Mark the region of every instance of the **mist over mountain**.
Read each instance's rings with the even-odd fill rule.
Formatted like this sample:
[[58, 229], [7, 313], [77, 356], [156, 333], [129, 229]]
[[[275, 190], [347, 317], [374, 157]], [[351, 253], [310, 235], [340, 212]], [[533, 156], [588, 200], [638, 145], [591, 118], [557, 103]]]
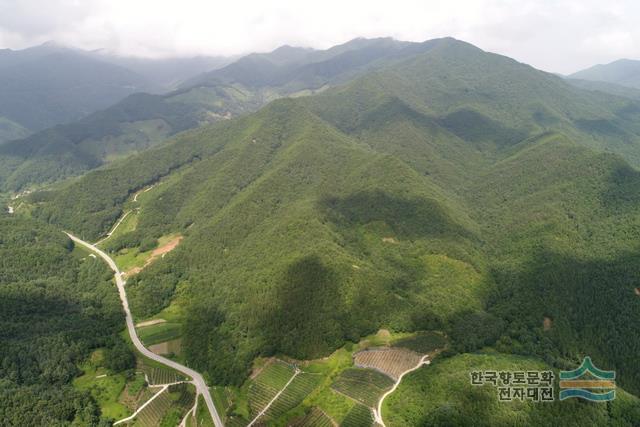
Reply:
[[600, 64], [575, 73], [569, 76], [571, 78], [592, 81], [599, 81], [633, 88], [640, 89], [640, 60], [621, 59], [608, 64]]

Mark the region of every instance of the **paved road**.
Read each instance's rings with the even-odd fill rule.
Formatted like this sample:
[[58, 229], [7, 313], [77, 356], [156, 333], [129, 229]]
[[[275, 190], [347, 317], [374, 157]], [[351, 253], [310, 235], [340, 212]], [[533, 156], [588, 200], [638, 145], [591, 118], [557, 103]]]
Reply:
[[97, 247], [70, 234], [66, 233], [73, 241], [91, 250], [103, 258], [114, 272], [117, 286], [120, 297], [126, 316], [126, 322], [128, 331], [132, 341], [138, 351], [145, 356], [162, 364], [170, 367], [192, 378], [198, 393], [203, 396], [216, 427], [223, 427], [224, 425], [215, 407], [209, 390], [202, 376], [197, 372], [174, 361], [155, 354], [144, 347], [137, 334], [129, 307], [125, 289], [125, 282], [122, 277], [122, 274], [111, 257]]

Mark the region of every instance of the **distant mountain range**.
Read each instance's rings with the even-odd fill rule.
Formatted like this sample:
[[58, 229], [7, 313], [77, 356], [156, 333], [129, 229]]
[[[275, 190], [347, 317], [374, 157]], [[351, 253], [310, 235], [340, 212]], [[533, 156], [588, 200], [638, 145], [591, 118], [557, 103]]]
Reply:
[[6, 49], [0, 51], [0, 143], [60, 124], [80, 119], [95, 111], [108, 107], [129, 95], [138, 92], [163, 92], [174, 88], [178, 83], [199, 73], [226, 64], [225, 58], [196, 58], [152, 60], [118, 57], [102, 52], [89, 52], [49, 43], [35, 47], [17, 51]]
[[[13, 141], [0, 147], [0, 187], [16, 190], [32, 184], [43, 183], [78, 174], [121, 156], [149, 147], [182, 130], [255, 111], [272, 100], [286, 96], [302, 96], [322, 91], [331, 86], [344, 83], [360, 75], [386, 66], [432, 47], [432, 43], [416, 43], [402, 42], [387, 38], [375, 39], [357, 39], [326, 50], [307, 49], [284, 46], [266, 54], [251, 54], [224, 67], [198, 76], [186, 81], [176, 90], [165, 95], [133, 95], [110, 107], [75, 122], [41, 131], [25, 139]], [[125, 65], [130, 63], [119, 59], [116, 63]], [[88, 61], [95, 63], [92, 55]]]
[[[404, 331], [435, 329], [447, 331], [457, 352], [475, 351], [492, 344], [502, 352], [536, 355], [558, 368], [586, 354], [597, 355], [604, 365], [618, 371], [621, 386], [633, 393], [640, 392], [640, 371], [635, 359], [640, 343], [634, 330], [640, 318], [632, 277], [639, 275], [637, 244], [640, 233], [640, 174], [631, 165], [640, 166], [640, 104], [634, 100], [576, 88], [559, 77], [447, 37], [414, 45], [376, 40], [379, 57], [373, 60], [369, 43], [313, 63], [308, 58], [320, 53], [288, 48], [275, 51], [278, 60], [260, 54], [249, 59], [254, 64], [269, 61], [252, 76], [248, 65], [233, 78], [228, 68], [212, 73], [185, 93], [218, 84], [261, 89], [277, 84], [286, 91], [341, 82], [314, 95], [276, 100], [254, 113], [182, 133], [166, 143], [87, 174], [53, 190], [31, 196], [32, 215], [95, 241], [131, 206], [131, 194], [156, 183], [139, 206], [135, 228], [110, 243], [112, 250], [137, 247], [144, 238], [181, 234], [184, 241], [170, 256], [127, 281], [134, 314], [142, 319], [154, 315], [173, 301], [185, 312], [183, 343], [186, 360], [218, 384], [239, 384], [247, 376], [254, 357], [283, 353], [302, 360], [325, 356], [340, 346], [382, 328]], [[551, 332], [543, 328], [544, 318], [554, 319]], [[290, 68], [315, 73], [289, 73]], [[249, 60], [229, 65], [238, 69]]]
[[602, 82], [639, 89], [640, 89], [640, 60], [621, 59], [611, 63], [596, 65], [587, 69], [575, 73], [567, 77], [574, 79]]

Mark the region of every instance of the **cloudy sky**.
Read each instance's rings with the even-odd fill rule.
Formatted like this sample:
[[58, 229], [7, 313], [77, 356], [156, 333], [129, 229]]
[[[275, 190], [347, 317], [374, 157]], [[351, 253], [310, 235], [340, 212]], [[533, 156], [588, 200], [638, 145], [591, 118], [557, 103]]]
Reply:
[[290, 0], [260, 1], [238, 0], [0, 0], [0, 47], [18, 49], [48, 41], [89, 49], [105, 48], [121, 54], [160, 57], [180, 55], [211, 54], [227, 55], [269, 50], [284, 44], [324, 48], [358, 37], [392, 36], [398, 39], [418, 41], [444, 36], [451, 36], [473, 43], [486, 50], [504, 54], [548, 71], [567, 73], [598, 63], [609, 62], [622, 57], [640, 59], [640, 2], [633, 0], [360, 0], [324, 0], [320, 1]]

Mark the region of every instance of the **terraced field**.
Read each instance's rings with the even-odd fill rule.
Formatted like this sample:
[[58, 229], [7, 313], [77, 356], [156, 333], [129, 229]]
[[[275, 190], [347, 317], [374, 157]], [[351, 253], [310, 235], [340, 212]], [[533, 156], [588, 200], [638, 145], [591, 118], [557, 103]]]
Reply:
[[333, 427], [333, 422], [323, 411], [316, 407], [314, 407], [305, 417], [298, 421], [293, 424], [292, 427]]
[[340, 425], [342, 427], [369, 427], [373, 425], [374, 420], [372, 412], [370, 408], [363, 405], [357, 404], [351, 409], [345, 418]]
[[261, 421], [277, 418], [300, 404], [320, 383], [322, 379], [322, 375], [307, 373], [299, 373], [296, 377], [283, 392], [273, 403], [262, 417]]
[[139, 427], [155, 427], [159, 425], [166, 412], [170, 409], [173, 402], [169, 394], [168, 390], [165, 390], [138, 414], [135, 420], [134, 426]]
[[363, 368], [369, 368], [377, 370], [389, 376], [396, 381], [401, 373], [416, 366], [421, 359], [420, 355], [412, 351], [401, 348], [377, 348], [375, 349], [370, 349], [359, 352], [354, 355], [354, 362], [355, 366]]
[[266, 366], [258, 376], [254, 379], [249, 387], [248, 396], [251, 417], [254, 417], [262, 411], [266, 406], [286, 384], [294, 374], [294, 368], [291, 366], [280, 361], [275, 361]]
[[135, 420], [134, 426], [145, 427], [153, 427], [158, 426], [170, 410], [174, 410], [178, 412], [180, 418], [193, 406], [195, 399], [195, 391], [193, 386], [189, 384], [177, 384], [169, 387], [159, 395], [147, 406], [138, 414]]
[[375, 407], [381, 395], [393, 386], [394, 382], [390, 377], [375, 370], [371, 369], [354, 368], [343, 371], [334, 382], [331, 387], [335, 390], [369, 407]]
[[168, 369], [156, 367], [151, 367], [145, 366], [141, 369], [148, 377], [150, 385], [155, 385], [168, 384], [186, 380], [184, 376], [177, 374], [175, 371]]

